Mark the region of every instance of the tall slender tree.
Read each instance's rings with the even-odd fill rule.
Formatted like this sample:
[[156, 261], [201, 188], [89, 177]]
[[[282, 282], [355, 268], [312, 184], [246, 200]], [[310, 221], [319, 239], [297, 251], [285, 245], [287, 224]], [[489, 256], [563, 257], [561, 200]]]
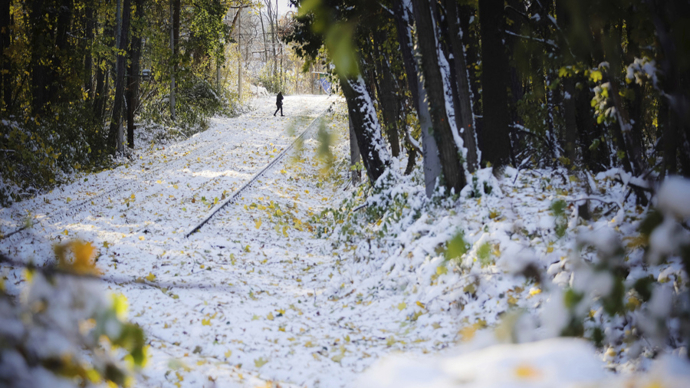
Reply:
[[135, 12], [133, 34], [128, 54], [129, 60], [127, 91], [127, 140], [129, 148], [134, 148], [134, 135], [135, 125], [134, 120], [136, 111], [138, 104], [140, 64], [142, 41], [141, 31], [144, 13], [144, 0], [134, 0]]
[[125, 79], [127, 56], [127, 49], [131, 11], [131, 4], [130, 0], [123, 0], [122, 11], [118, 44], [117, 62], [116, 67], [115, 92], [112, 116], [108, 137], [108, 144], [112, 152], [123, 151], [123, 131], [122, 127], [123, 115], [123, 107], [125, 104], [125, 93], [126, 83]]
[[431, 7], [428, 0], [414, 0], [414, 10], [419, 50], [421, 54], [421, 66], [424, 77], [424, 87], [427, 93], [433, 127], [433, 135], [437, 143], [442, 167], [444, 182], [449, 190], [453, 189], [457, 194], [465, 186], [466, 182], [464, 171], [460, 158], [460, 151], [448, 120], [448, 113], [446, 109], [446, 98], [443, 83], [443, 77], [439, 64], [437, 30], [436, 22], [432, 15]]
[[510, 161], [510, 150], [507, 89], [508, 61], [503, 43], [503, 30], [504, 0], [480, 0], [479, 5], [479, 11], [481, 27], [482, 87], [482, 102], [484, 123], [483, 127], [484, 135], [489, 141], [484, 142], [485, 146], [483, 150], [484, 157], [495, 169], [505, 165]]
[[6, 111], [10, 111], [12, 100], [12, 88], [11, 65], [10, 57], [8, 52], [10, 45], [10, 29], [11, 15], [10, 13], [11, 1], [7, 0], [0, 3], [0, 85], [1, 89], [3, 106], [1, 107]]

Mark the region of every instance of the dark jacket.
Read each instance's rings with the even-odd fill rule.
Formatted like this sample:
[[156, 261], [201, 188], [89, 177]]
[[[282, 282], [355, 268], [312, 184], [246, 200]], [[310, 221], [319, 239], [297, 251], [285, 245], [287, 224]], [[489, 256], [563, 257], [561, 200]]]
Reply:
[[277, 106], [282, 106], [283, 97], [282, 92], [279, 92], [277, 96], [276, 103]]

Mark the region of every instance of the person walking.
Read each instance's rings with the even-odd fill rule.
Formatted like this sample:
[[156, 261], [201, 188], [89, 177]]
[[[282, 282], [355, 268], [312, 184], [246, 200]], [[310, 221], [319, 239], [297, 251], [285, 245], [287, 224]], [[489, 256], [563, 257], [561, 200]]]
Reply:
[[277, 96], [276, 103], [277, 108], [275, 112], [274, 111], [274, 116], [276, 115], [279, 110], [280, 110], [281, 116], [285, 116], [283, 114], [282, 104], [283, 98], [282, 92], [279, 92]]

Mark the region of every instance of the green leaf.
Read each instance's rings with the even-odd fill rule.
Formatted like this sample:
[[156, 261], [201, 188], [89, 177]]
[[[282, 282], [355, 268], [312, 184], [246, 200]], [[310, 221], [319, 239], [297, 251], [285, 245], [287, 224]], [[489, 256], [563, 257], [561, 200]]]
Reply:
[[454, 260], [459, 259], [467, 252], [469, 248], [469, 244], [464, 240], [464, 232], [460, 231], [449, 241], [448, 241], [444, 256], [448, 260]]

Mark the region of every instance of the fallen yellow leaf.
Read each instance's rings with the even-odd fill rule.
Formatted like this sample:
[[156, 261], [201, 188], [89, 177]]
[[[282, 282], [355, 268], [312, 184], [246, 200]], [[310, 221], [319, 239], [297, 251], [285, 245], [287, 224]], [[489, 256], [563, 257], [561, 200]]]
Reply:
[[525, 364], [523, 364], [516, 367], [514, 372], [516, 377], [522, 379], [533, 379], [540, 376], [540, 372], [533, 367], [529, 365]]

